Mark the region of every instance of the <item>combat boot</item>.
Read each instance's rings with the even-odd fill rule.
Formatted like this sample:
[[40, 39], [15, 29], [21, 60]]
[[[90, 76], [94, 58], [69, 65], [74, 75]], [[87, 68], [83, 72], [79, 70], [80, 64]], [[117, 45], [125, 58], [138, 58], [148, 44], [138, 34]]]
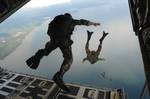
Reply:
[[69, 88], [67, 87], [63, 81], [63, 77], [60, 72], [58, 72], [53, 76], [53, 80], [58, 86], [59, 87], [63, 90], [67, 92], [70, 92]]

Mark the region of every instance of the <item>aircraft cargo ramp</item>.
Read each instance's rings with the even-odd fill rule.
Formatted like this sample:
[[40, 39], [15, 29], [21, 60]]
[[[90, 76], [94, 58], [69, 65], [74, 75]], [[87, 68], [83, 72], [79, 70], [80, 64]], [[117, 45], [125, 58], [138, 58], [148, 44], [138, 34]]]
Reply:
[[71, 91], [72, 92], [67, 93], [61, 90], [53, 81], [39, 77], [23, 74], [18, 73], [6, 70], [1, 68], [0, 73], [0, 99], [125, 99], [125, 94], [123, 89], [116, 89], [104, 88], [98, 89], [96, 88], [79, 85], [73, 84], [67, 84], [69, 87]]

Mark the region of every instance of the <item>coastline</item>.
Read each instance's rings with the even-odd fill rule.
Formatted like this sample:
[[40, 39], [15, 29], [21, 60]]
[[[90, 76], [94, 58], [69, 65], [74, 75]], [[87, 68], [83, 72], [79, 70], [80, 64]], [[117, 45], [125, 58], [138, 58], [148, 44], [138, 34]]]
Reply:
[[2, 44], [1, 42], [0, 48], [1, 52], [0, 53], [0, 60], [3, 60], [13, 52], [21, 45], [23, 41], [28, 35], [37, 31], [39, 30], [37, 29], [39, 29], [41, 25], [45, 24], [48, 20], [47, 21], [41, 22], [41, 24], [37, 26], [32, 26], [34, 27], [30, 30], [26, 30], [30, 32], [22, 31], [21, 35], [20, 33], [19, 35], [20, 32], [18, 32], [12, 35], [9, 35], [12, 37], [9, 37], [8, 41]]

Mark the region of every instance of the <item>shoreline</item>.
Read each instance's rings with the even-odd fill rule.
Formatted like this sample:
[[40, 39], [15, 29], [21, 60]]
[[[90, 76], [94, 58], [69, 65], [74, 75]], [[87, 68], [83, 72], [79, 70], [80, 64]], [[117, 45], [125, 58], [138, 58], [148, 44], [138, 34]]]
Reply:
[[[0, 57], [0, 61], [4, 60], [4, 59], [12, 53], [19, 47], [29, 34], [31, 34], [39, 30], [39, 29], [42, 25], [47, 23], [48, 20], [47, 20], [43, 22], [41, 22], [41, 24], [37, 26], [32, 26], [34, 27], [30, 30], [28, 31], [30, 32], [23, 31], [21, 32], [26, 32], [26, 33], [21, 35], [17, 37], [10, 36], [12, 37], [10, 38], [9, 38], [8, 42], [7, 42], [1, 46], [5, 46], [0, 48], [3, 50], [1, 50]], [[15, 34], [15, 35], [19, 33], [18, 32], [16, 33]]]

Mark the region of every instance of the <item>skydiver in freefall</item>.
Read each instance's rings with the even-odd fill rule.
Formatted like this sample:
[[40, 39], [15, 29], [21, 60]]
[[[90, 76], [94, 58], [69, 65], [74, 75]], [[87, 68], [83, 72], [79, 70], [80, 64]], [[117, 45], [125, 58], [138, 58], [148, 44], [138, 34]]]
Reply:
[[87, 40], [86, 44], [85, 49], [87, 56], [87, 57], [83, 59], [82, 63], [83, 63], [87, 60], [92, 64], [93, 64], [100, 60], [106, 60], [103, 58], [99, 58], [100, 53], [102, 48], [102, 43], [104, 39], [104, 38], [109, 34], [104, 31], [103, 32], [103, 36], [100, 38], [99, 43], [100, 41], [97, 51], [93, 51], [92, 49], [92, 52], [89, 48], [89, 42], [93, 33], [94, 32], [87, 31], [88, 37], [87, 35]]

